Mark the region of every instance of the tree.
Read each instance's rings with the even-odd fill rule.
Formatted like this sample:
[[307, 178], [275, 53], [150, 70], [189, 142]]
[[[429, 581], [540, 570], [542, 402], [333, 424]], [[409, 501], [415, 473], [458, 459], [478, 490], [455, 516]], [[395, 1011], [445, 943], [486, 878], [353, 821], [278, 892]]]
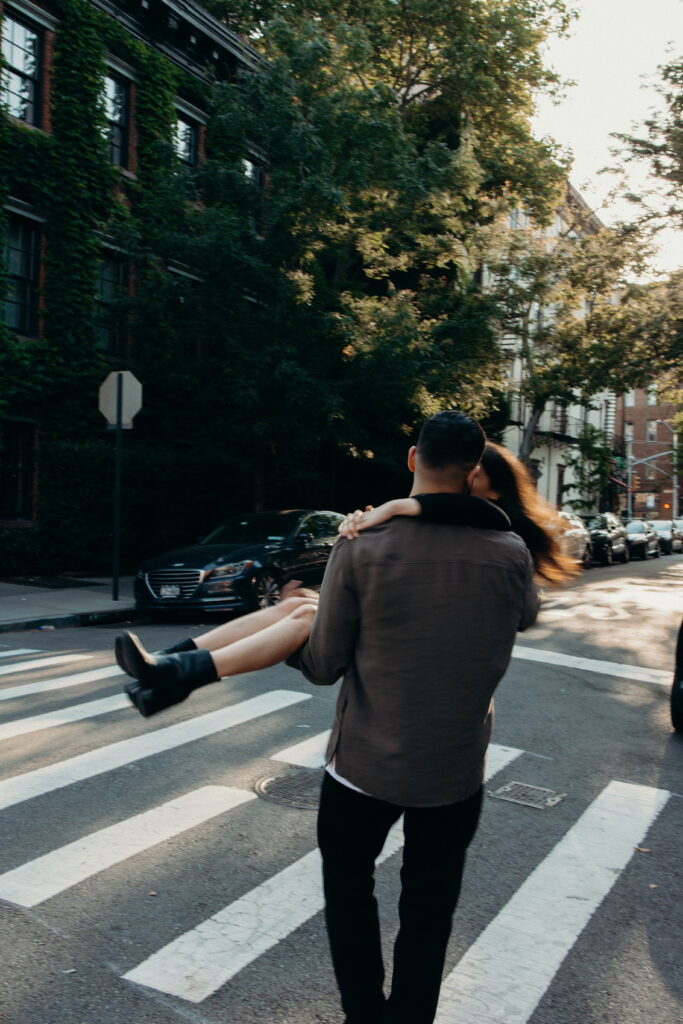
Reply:
[[605, 432], [591, 425], [587, 424], [577, 443], [576, 447], [566, 458], [566, 463], [574, 470], [575, 482], [564, 486], [565, 493], [576, 491], [578, 495], [568, 500], [569, 507], [578, 512], [588, 512], [599, 507], [600, 499], [609, 480], [613, 456], [609, 439]]
[[659, 229], [677, 221], [683, 225], [683, 57], [679, 57], [659, 69], [660, 77], [656, 90], [662, 102], [662, 107], [643, 123], [644, 134], [632, 135], [617, 133], [613, 136], [622, 143], [622, 152], [627, 160], [644, 162], [655, 179], [664, 185], [664, 194], [659, 190], [644, 190], [639, 193], [630, 193], [629, 198], [643, 209], [644, 220]]
[[574, 221], [559, 237], [549, 237], [537, 224], [521, 230], [501, 223], [483, 233], [482, 250], [486, 256], [491, 289], [501, 307], [503, 332], [513, 338], [522, 367], [520, 390], [530, 410], [524, 431], [519, 457], [528, 464], [536, 443], [538, 426], [543, 412], [551, 401], [561, 406], [588, 402], [602, 389], [623, 390], [646, 383], [651, 375], [652, 360], [658, 355], [663, 362], [669, 355], [668, 341], [655, 327], [663, 309], [656, 295], [647, 288], [634, 286], [629, 279], [641, 270], [648, 252], [638, 231], [630, 226], [582, 234], [585, 226]]
[[[138, 324], [148, 338], [159, 315], [167, 324], [163, 344], [187, 345], [175, 295], [184, 298], [184, 312], [202, 352], [202, 366], [182, 369], [193, 378], [212, 417], [200, 427], [204, 442], [238, 450], [245, 472], [253, 472], [256, 501], [264, 502], [278, 482], [290, 485], [307, 464], [319, 479], [336, 451], [362, 459], [402, 459], [407, 433], [433, 409], [457, 403], [480, 415], [489, 411], [502, 387], [496, 300], [479, 285], [477, 236], [481, 225], [520, 200], [548, 218], [565, 172], [551, 143], [534, 141], [529, 128], [532, 89], [556, 86], [555, 78], [543, 68], [538, 49], [547, 32], [565, 27], [568, 16], [562, 2], [387, 3], [323, 4], [242, 4], [213, 7], [257, 32], [264, 65], [226, 85], [216, 86], [207, 139], [207, 159], [194, 184], [205, 206], [186, 223], [180, 215], [166, 222], [158, 237], [142, 239], [150, 267], [174, 259], [191, 265], [201, 281], [191, 294], [177, 280], [161, 286], [154, 273], [136, 298]], [[263, 191], [244, 173], [245, 161], [260, 163], [268, 180]]]

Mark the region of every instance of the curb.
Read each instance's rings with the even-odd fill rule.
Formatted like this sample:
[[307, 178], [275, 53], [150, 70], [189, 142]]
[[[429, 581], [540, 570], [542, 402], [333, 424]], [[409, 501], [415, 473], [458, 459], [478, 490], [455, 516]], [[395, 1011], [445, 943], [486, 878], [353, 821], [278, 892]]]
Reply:
[[124, 620], [134, 620], [139, 617], [135, 608], [122, 607], [114, 610], [74, 613], [62, 615], [48, 616], [32, 619], [0, 622], [0, 633], [7, 632], [48, 628], [55, 629], [98, 624], [118, 623]]

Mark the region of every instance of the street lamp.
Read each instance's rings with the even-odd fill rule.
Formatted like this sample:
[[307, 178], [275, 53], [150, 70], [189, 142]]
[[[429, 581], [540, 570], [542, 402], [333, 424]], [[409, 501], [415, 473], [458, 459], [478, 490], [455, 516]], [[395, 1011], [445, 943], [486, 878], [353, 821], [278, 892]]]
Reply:
[[662, 420], [657, 420], [657, 424], [662, 424], [666, 426], [671, 430], [673, 437], [672, 443], [673, 449], [673, 519], [678, 519], [678, 476], [677, 472], [678, 458], [678, 436], [676, 431], [672, 425], [666, 421]]

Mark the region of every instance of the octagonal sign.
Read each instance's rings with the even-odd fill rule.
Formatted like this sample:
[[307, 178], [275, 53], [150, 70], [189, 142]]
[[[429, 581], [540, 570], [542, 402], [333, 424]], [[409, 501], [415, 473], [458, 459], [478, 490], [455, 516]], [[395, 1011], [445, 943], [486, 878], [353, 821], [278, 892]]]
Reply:
[[142, 385], [130, 371], [115, 371], [110, 373], [101, 385], [99, 391], [99, 410], [105, 417], [109, 423], [115, 426], [117, 422], [117, 403], [118, 379], [121, 378], [121, 424], [127, 426], [132, 425], [132, 419], [142, 407]]

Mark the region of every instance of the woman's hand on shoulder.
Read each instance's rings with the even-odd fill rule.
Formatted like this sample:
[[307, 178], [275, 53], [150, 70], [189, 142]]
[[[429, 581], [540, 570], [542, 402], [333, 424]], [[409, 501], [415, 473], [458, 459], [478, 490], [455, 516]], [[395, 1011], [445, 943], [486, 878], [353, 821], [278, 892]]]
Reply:
[[347, 514], [338, 529], [339, 535], [350, 540], [356, 538], [360, 531], [376, 526], [396, 516], [416, 516], [420, 514], [420, 504], [415, 498], [392, 499], [377, 507], [367, 506], [364, 511], [358, 510]]

